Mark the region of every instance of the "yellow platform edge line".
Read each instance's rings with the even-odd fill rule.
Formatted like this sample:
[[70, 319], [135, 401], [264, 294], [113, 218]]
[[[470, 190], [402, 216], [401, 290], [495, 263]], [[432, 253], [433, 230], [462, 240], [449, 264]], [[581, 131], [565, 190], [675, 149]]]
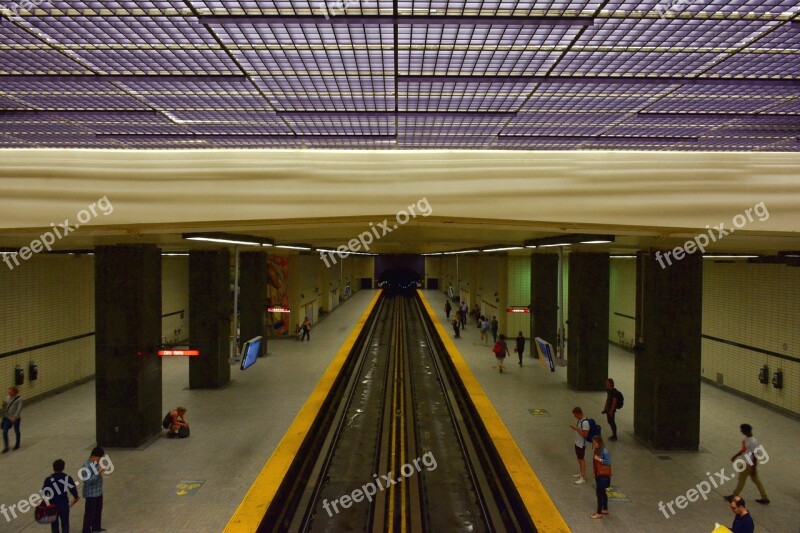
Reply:
[[274, 498], [313, 423], [365, 324], [380, 297], [381, 291], [378, 290], [365, 310], [302, 407], [287, 431], [253, 483], [242, 501], [224, 529], [224, 533], [251, 533], [256, 531]]
[[570, 529], [503, 422], [463, 357], [422, 292], [418, 289], [418, 294], [440, 337], [487, 431], [514, 483], [535, 526], [540, 533], [562, 532], [569, 533]]

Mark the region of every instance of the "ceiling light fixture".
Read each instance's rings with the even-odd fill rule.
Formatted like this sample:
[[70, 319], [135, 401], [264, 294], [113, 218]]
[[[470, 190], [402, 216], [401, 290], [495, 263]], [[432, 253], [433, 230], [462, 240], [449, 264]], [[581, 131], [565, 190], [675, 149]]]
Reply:
[[497, 252], [515, 250], [520, 250], [525, 248], [521, 246], [502, 246], [500, 247], [493, 247], [483, 248], [482, 251], [486, 253], [493, 252]]
[[525, 248], [541, 248], [563, 246], [567, 246], [573, 244], [603, 244], [615, 242], [615, 236], [611, 235], [587, 234], [566, 234], [557, 236], [526, 240], [524, 244]]
[[219, 232], [214, 232], [210, 233], [195, 233], [183, 234], [182, 238], [187, 240], [204, 241], [225, 244], [244, 245], [248, 246], [269, 247], [274, 246], [274, 241], [268, 238], [246, 235], [231, 234]]

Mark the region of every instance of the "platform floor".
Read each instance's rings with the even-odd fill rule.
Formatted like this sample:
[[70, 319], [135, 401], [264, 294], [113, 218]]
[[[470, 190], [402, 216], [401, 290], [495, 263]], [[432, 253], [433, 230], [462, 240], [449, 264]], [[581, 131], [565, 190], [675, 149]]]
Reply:
[[[668, 519], [658, 510], [658, 502], [672, 500], [708, 477], [704, 472], [731, 471], [730, 457], [740, 447], [739, 423], [752, 423], [770, 458], [759, 470], [772, 502], [767, 508], [754, 502], [758, 494], [750, 481], [743, 492], [760, 532], [791, 533], [800, 532], [800, 464], [791, 455], [800, 435], [800, 423], [715, 388], [702, 385], [701, 452], [655, 453], [638, 444], [632, 436], [633, 394], [633, 356], [615, 348], [610, 349], [610, 373], [626, 396], [625, 408], [618, 413], [620, 441], [608, 443], [614, 463], [614, 483], [629, 501], [610, 501], [610, 517], [591, 521], [595, 498], [593, 484], [574, 486], [572, 475], [578, 469], [572, 448], [571, 409], [577, 404], [600, 420], [605, 393], [577, 393], [567, 389], [565, 368], [550, 374], [527, 354], [522, 369], [512, 359], [507, 361], [507, 373], [496, 372], [491, 347], [479, 344], [477, 329], [470, 325], [456, 343], [510, 431], [573, 531], [648, 532], [711, 532], [715, 521], [729, 526], [733, 515], [721, 497], [734, 489], [735, 479], [712, 492], [709, 501], [698, 500]], [[269, 343], [270, 355], [245, 372], [232, 368], [232, 382], [220, 391], [188, 390], [188, 360], [174, 359], [164, 361], [163, 386], [164, 407], [185, 404], [193, 436], [185, 440], [156, 439], [136, 450], [108, 449], [114, 469], [106, 478], [103, 527], [112, 532], [218, 532], [222, 530], [370, 300], [374, 292], [359, 291], [312, 330], [312, 342], [281, 340]], [[56, 458], [65, 459], [68, 473], [75, 475], [94, 445], [94, 382], [90, 382], [24, 408], [22, 449], [0, 456], [0, 503], [8, 507], [38, 490]], [[0, 532], [43, 531], [29, 512], [8, 522], [0, 513]], [[426, 296], [443, 319], [444, 294], [427, 290]], [[72, 531], [80, 531], [83, 503], [72, 510]], [[551, 416], [531, 416], [529, 409], [546, 409]]]
[[[163, 367], [163, 409], [185, 406], [192, 434], [188, 439], [166, 439], [166, 432], [138, 450], [112, 449], [106, 450], [115, 470], [105, 478], [103, 525], [110, 533], [187, 532], [221, 532], [338, 350], [374, 295], [374, 291], [363, 290], [357, 292], [312, 329], [310, 343], [283, 339], [268, 342], [268, 355], [246, 371], [231, 367], [232, 381], [221, 390], [188, 390], [188, 359], [179, 358], [165, 359]], [[95, 402], [93, 381], [23, 408], [22, 448], [0, 456], [0, 503], [9, 506], [39, 490], [55, 458], [66, 460], [68, 474], [76, 475], [95, 443]], [[0, 513], [0, 532], [50, 531], [33, 521], [32, 512], [8, 522]], [[72, 509], [71, 528], [79, 533], [83, 515], [83, 501]], [[179, 485], [187, 481], [203, 483], [182, 496]]]
[[[583, 485], [575, 485], [572, 475], [579, 471], [573, 448], [573, 432], [568, 426], [576, 422], [570, 411], [578, 405], [602, 426], [604, 437], [611, 434], [602, 411], [606, 396], [604, 392], [575, 392], [566, 387], [566, 368], [558, 368], [553, 374], [530, 356], [530, 342], [526, 343], [526, 354], [520, 369], [516, 353], [506, 360], [504, 374], [497, 371], [490, 338], [486, 346], [481, 344], [477, 328], [470, 322], [460, 338], [453, 340], [573, 532], [606, 531], [617, 533], [711, 532], [716, 522], [730, 527], [733, 520], [732, 511], [721, 497], [732, 492], [736, 485], [736, 477], [711, 492], [707, 501], [700, 499], [675, 512], [668, 520], [658, 508], [659, 503], [673, 500], [723, 468], [726, 474], [733, 472], [730, 459], [741, 447], [740, 423], [750, 423], [770, 459], [757, 468], [771, 502], [767, 507], [754, 502], [760, 496], [749, 479], [742, 494], [755, 521], [757, 532], [800, 533], [800, 463], [793, 454], [800, 437], [800, 422], [708, 385], [701, 385], [701, 443], [699, 452], [654, 452], [639, 444], [633, 437], [633, 409], [634, 355], [611, 345], [609, 357], [609, 375], [625, 396], [625, 405], [617, 414], [618, 442], [606, 442], [612, 456], [613, 472], [612, 483], [629, 501], [609, 501], [609, 517], [598, 520], [590, 519], [596, 503], [593, 481]], [[444, 322], [445, 294], [436, 291], [425, 291], [426, 297]], [[529, 409], [545, 409], [550, 416], [532, 416]], [[508, 346], [513, 353], [513, 340]]]

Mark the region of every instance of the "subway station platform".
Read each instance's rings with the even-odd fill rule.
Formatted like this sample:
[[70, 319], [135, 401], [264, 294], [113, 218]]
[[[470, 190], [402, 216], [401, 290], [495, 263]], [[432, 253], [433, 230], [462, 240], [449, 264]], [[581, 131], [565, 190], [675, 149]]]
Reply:
[[[502, 375], [497, 372], [490, 342], [481, 344], [477, 329], [471, 323], [454, 342], [572, 531], [642, 532], [711, 531], [715, 522], [730, 526], [733, 516], [722, 496], [733, 491], [735, 478], [709, 493], [709, 499], [691, 503], [668, 518], [659, 510], [659, 502], [669, 503], [720, 470], [732, 471], [729, 459], [740, 447], [739, 423], [751, 423], [770, 458], [758, 470], [772, 502], [768, 507], [755, 503], [756, 489], [749, 481], [743, 493], [756, 523], [756, 531], [795, 532], [800, 524], [799, 466], [792, 456], [800, 423], [707, 385], [702, 386], [701, 452], [654, 452], [637, 443], [633, 436], [633, 354], [611, 347], [608, 372], [626, 396], [625, 406], [618, 414], [619, 442], [607, 442], [615, 469], [612, 484], [618, 494], [609, 503], [610, 515], [600, 520], [589, 519], [595, 504], [593, 484], [575, 485], [572, 477], [578, 468], [572, 448], [572, 407], [579, 405], [608, 431], [602, 411], [605, 393], [576, 393], [567, 388], [565, 367], [551, 374], [530, 356], [530, 342], [521, 368], [513, 355]], [[360, 291], [311, 330], [311, 342], [284, 340], [269, 342], [269, 355], [244, 373], [232, 368], [232, 382], [220, 390], [188, 390], [188, 361], [179, 358], [163, 361], [163, 408], [185, 405], [193, 436], [183, 440], [168, 440], [164, 434], [138, 449], [108, 449], [113, 470], [106, 476], [103, 527], [110, 532], [176, 531], [221, 532], [374, 295], [374, 291]], [[24, 407], [22, 449], [0, 456], [3, 478], [20, 481], [0, 484], [0, 502], [8, 507], [38, 491], [54, 459], [63, 458], [74, 477], [94, 444], [94, 383], [90, 382]], [[9, 521], [0, 516], [0, 531], [37, 530], [30, 512]], [[443, 321], [445, 296], [439, 292], [425, 291], [425, 296]], [[83, 514], [83, 503], [73, 509], [71, 525], [77, 531]], [[547, 411], [534, 417], [532, 409]]]

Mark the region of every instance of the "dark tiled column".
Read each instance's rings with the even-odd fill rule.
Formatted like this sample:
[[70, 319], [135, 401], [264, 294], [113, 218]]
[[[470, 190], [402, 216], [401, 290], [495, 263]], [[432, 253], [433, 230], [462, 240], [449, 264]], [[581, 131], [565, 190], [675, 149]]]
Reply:
[[201, 356], [191, 358], [189, 368], [189, 383], [191, 389], [213, 389], [222, 387], [230, 381], [229, 348], [230, 344], [232, 299], [231, 288], [231, 267], [230, 252], [226, 249], [217, 251], [190, 251], [189, 270], [189, 289], [190, 293], [189, 316], [192, 345], [200, 350]]
[[700, 415], [700, 386], [702, 311], [702, 255], [689, 255], [663, 269], [650, 253], [640, 253], [637, 258], [637, 337], [642, 343], [636, 351], [634, 428], [636, 436], [651, 447], [657, 449], [697, 450], [699, 445]]
[[531, 254], [531, 261], [531, 337], [530, 353], [535, 357], [539, 357], [532, 339], [539, 337], [549, 342], [556, 348], [556, 344], [558, 313], [558, 257], [554, 254]]
[[260, 356], [266, 355], [267, 332], [266, 311], [267, 306], [268, 274], [267, 254], [263, 252], [248, 252], [240, 254], [240, 277], [239, 281], [240, 289], [239, 301], [241, 338], [243, 342], [257, 336], [263, 336]]
[[576, 390], [591, 391], [604, 390], [608, 369], [608, 335], [609, 279], [610, 261], [608, 253], [593, 253], [571, 252], [569, 256], [569, 295], [567, 334], [568, 367], [567, 380], [569, 387]]
[[96, 409], [96, 432], [98, 445], [109, 447], [136, 447], [161, 430], [162, 391], [161, 364], [156, 352], [161, 336], [161, 251], [154, 245], [131, 245], [127, 246], [100, 246], [95, 249]]

